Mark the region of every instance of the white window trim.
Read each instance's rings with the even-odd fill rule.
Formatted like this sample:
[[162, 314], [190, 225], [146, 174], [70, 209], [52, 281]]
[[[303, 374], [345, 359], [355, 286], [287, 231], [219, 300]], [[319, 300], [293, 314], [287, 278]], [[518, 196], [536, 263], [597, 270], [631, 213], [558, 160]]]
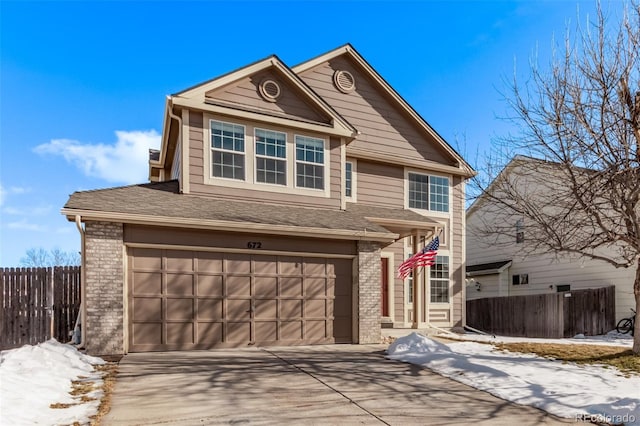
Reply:
[[[203, 176], [205, 185], [259, 191], [315, 197], [330, 198], [331, 194], [330, 175], [330, 159], [331, 155], [329, 139], [315, 134], [300, 134], [300, 135], [324, 140], [324, 172], [325, 186], [324, 190], [300, 187], [295, 187], [295, 134], [290, 130], [277, 126], [265, 126], [248, 123], [244, 124], [240, 120], [234, 121], [227, 118], [205, 113], [203, 117], [203, 139], [202, 143], [203, 151]], [[211, 120], [244, 126], [245, 130], [245, 181], [212, 176]], [[272, 184], [256, 182], [255, 161], [255, 128], [285, 133], [287, 137], [287, 185]]]
[[[357, 202], [357, 159], [350, 158], [345, 161], [345, 197], [347, 201], [353, 202]], [[352, 163], [351, 192], [352, 196], [346, 196], [346, 163]]]
[[[242, 124], [211, 118], [213, 119], [207, 120], [208, 126], [208, 131], [206, 132], [208, 136], [205, 141], [206, 153], [208, 157], [208, 171], [207, 175], [210, 180], [218, 180], [230, 182], [244, 182], [244, 180], [221, 177], [213, 177], [212, 156], [212, 151], [216, 150], [220, 152], [235, 154], [242, 154], [244, 157], [244, 169], [245, 181], [248, 175], [247, 167], [248, 163], [247, 152], [248, 148], [247, 143], [248, 138], [246, 126]], [[211, 127], [212, 121], [216, 121], [225, 124], [243, 127], [244, 137], [244, 151], [242, 152], [233, 150], [229, 150], [221, 148], [213, 148], [211, 144], [212, 140], [211, 135]]]
[[448, 302], [431, 302], [431, 279], [430, 268], [427, 277], [428, 298], [429, 306], [436, 308], [449, 308], [452, 303], [453, 294], [452, 289], [453, 284], [452, 275], [452, 257], [449, 250], [438, 250], [437, 256], [448, 256], [448, 269], [449, 273], [448, 280]]
[[[260, 127], [253, 127], [253, 152], [254, 150], [253, 159], [253, 180], [257, 185], [261, 185], [284, 188], [288, 187], [290, 182], [289, 171], [289, 157], [290, 159], [288, 136], [286, 132]], [[257, 138], [256, 134], [257, 130], [276, 132], [284, 134], [285, 138], [285, 157], [283, 158], [256, 154], [255, 145]], [[285, 161], [285, 185], [275, 183], [261, 182], [257, 181], [257, 158], [264, 158]]]
[[394, 298], [395, 282], [395, 266], [394, 262], [395, 254], [392, 252], [386, 252], [382, 251], [381, 254], [381, 258], [388, 258], [388, 275], [387, 279], [388, 285], [388, 299], [389, 315], [385, 318], [389, 318], [395, 322], [395, 302]]
[[[452, 175], [445, 174], [419, 169], [404, 167], [404, 207], [421, 215], [427, 215], [433, 217], [449, 218], [452, 216], [453, 194], [452, 181], [453, 183]], [[421, 209], [409, 207], [409, 173], [446, 178], [449, 180], [449, 207], [448, 212], [442, 212], [425, 209]]]
[[[293, 182], [294, 188], [301, 190], [317, 192], [318, 193], [326, 193], [327, 197], [330, 192], [330, 148], [329, 139], [306, 134], [294, 133], [293, 142], [292, 146], [293, 150], [293, 166], [291, 167], [293, 178]], [[324, 188], [322, 189], [303, 187], [297, 186], [297, 167], [298, 161], [296, 157], [296, 137], [304, 137], [322, 140], [324, 149], [323, 158], [323, 176]], [[311, 163], [304, 161], [300, 163], [306, 164], [319, 165], [321, 163]]]

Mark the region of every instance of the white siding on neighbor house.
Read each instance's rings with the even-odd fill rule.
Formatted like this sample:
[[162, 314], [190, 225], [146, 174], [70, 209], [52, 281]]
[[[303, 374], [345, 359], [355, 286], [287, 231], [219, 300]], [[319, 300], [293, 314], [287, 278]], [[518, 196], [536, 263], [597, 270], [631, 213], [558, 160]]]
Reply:
[[[614, 285], [616, 289], [616, 320], [630, 315], [630, 308], [635, 308], [635, 301], [633, 291], [633, 284], [635, 277], [635, 268], [616, 268], [603, 261], [562, 257], [556, 257], [553, 253], [525, 256], [521, 251], [521, 245], [515, 243], [515, 225], [514, 229], [513, 244], [507, 247], [492, 245], [490, 239], [477, 233], [474, 229], [481, 225], [480, 218], [485, 210], [481, 207], [467, 217], [467, 265], [474, 265], [512, 259], [513, 263], [509, 270], [508, 290], [507, 295], [525, 295], [557, 292], [556, 286], [569, 284], [571, 290], [604, 287]], [[493, 286], [484, 291], [484, 281], [489, 282], [488, 276], [474, 277], [483, 284], [480, 293], [467, 287], [467, 299], [485, 297], [495, 297]], [[514, 274], [528, 274], [529, 285], [513, 285], [511, 278]], [[494, 280], [497, 280], [497, 275], [493, 275]]]
[[[498, 297], [499, 295], [499, 274], [492, 274], [490, 275], [483, 275], [474, 277], [474, 281], [472, 282], [468, 280], [466, 291], [466, 299], [471, 300], [483, 298]], [[480, 289], [478, 292], [476, 284], [480, 282]]]

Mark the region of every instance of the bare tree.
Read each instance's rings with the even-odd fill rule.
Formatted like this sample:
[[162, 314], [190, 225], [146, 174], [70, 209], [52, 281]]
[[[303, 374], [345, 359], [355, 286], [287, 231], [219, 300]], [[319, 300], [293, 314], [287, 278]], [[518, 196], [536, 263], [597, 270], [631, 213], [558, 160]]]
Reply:
[[[588, 20], [585, 26], [575, 25], [575, 36], [568, 31], [563, 44], [555, 49], [549, 68], [542, 69], [533, 63], [530, 80], [521, 84], [515, 77], [507, 96], [513, 115], [508, 118], [518, 125], [519, 132], [501, 139], [497, 147], [487, 160], [484, 179], [479, 179], [474, 183], [486, 199], [491, 199], [495, 216], [503, 218], [486, 224], [481, 232], [494, 236], [496, 245], [506, 241], [507, 234], [513, 242], [515, 219], [522, 220], [526, 227], [526, 244], [521, 245], [530, 253], [553, 253], [603, 261], [617, 268], [636, 267], [634, 290], [636, 311], [640, 311], [640, 87], [640, 3], [634, 2], [626, 6], [622, 17], [608, 14], [598, 5], [596, 16]], [[640, 355], [640, 321], [636, 321], [633, 353]], [[518, 157], [505, 168], [513, 153], [523, 154], [528, 157]]]
[[20, 263], [22, 266], [29, 267], [42, 267], [65, 266], [79, 266], [81, 261], [79, 252], [67, 252], [63, 251], [58, 247], [48, 251], [41, 247], [39, 248], [32, 248], [27, 250], [24, 257], [21, 258]]

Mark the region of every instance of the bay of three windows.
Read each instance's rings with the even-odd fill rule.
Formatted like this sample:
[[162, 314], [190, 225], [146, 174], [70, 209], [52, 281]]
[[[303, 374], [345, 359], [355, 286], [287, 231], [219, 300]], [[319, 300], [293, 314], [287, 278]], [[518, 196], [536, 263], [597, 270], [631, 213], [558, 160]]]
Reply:
[[[241, 125], [211, 120], [212, 177], [240, 180], [246, 180], [246, 168], [245, 127]], [[287, 186], [287, 134], [282, 132], [256, 128], [254, 132], [255, 150], [255, 174], [256, 182], [277, 185]], [[296, 187], [316, 189], [324, 189], [324, 163], [325, 159], [324, 140], [307, 136], [295, 135], [295, 177]]]

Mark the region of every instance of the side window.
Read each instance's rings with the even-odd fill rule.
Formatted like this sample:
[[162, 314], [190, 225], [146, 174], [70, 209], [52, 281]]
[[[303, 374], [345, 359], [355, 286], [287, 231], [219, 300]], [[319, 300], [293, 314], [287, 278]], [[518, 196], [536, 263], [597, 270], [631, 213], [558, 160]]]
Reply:
[[517, 220], [515, 225], [516, 239], [516, 243], [518, 244], [523, 243], [525, 239], [524, 230], [524, 219], [520, 218], [522, 219]]
[[219, 177], [240, 180], [245, 180], [245, 130], [244, 126], [235, 124], [211, 120], [211, 157], [212, 167], [211, 169], [212, 177]]
[[512, 284], [515, 285], [525, 285], [529, 283], [528, 276], [528, 274], [516, 274], [512, 276]]
[[345, 165], [345, 196], [349, 198], [353, 197], [352, 196], [353, 186], [353, 163], [351, 162], [346, 162]]
[[430, 267], [430, 284], [431, 296], [430, 298], [432, 303], [449, 303], [449, 256], [436, 256], [435, 260], [435, 264]]
[[449, 212], [449, 179], [446, 177], [434, 176], [423, 174], [410, 172], [408, 175], [408, 203], [410, 208], [422, 209], [432, 211], [445, 212]]
[[295, 135], [296, 149], [296, 186], [300, 187], [316, 189], [324, 189], [324, 140], [316, 138]]

